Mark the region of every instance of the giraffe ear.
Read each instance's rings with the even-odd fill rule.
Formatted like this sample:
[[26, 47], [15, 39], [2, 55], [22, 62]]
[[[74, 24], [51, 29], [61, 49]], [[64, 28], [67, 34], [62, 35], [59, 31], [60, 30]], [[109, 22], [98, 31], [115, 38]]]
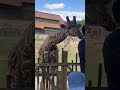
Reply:
[[76, 24], [76, 18], [77, 17], [73, 16], [73, 20]]
[[63, 29], [67, 27], [63, 24], [62, 24], [59, 26]]
[[68, 15], [66, 18], [67, 22], [70, 22]]

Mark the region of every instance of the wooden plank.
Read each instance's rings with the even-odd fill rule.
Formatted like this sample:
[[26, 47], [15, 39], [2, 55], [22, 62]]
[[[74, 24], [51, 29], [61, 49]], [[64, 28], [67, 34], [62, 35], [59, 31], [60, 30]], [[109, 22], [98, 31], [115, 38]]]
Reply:
[[[67, 67], [65, 66], [63, 66], [62, 69], [61, 73], [62, 71], [62, 82], [63, 80], [62, 86], [63, 90], [67, 90]], [[62, 63], [66, 64], [67, 62], [67, 60], [68, 52], [64, 51], [62, 53]]]
[[[46, 90], [49, 90], [49, 82], [47, 76], [46, 79]], [[49, 66], [47, 66], [47, 72], [49, 75]]]
[[[77, 62], [78, 59], [77, 58], [77, 52], [76, 55], [76, 64]], [[77, 65], [76, 65], [76, 69], [75, 69], [77, 72]]]
[[72, 65], [77, 66], [75, 65], [79, 66], [81, 64], [79, 63], [45, 63], [41, 64], [36, 64], [36, 67], [41, 67], [46, 66], [44, 67], [49, 66], [67, 66]]
[[[60, 82], [58, 70], [59, 66], [57, 67], [57, 71], [56, 76], [57, 79], [56, 83], [57, 81], [56, 85], [57, 89], [60, 90], [59, 80]], [[54, 74], [54, 76], [55, 76], [55, 75]]]
[[[54, 72], [54, 76], [57, 76], [57, 73], [60, 75], [61, 71], [58, 71], [58, 72]], [[42, 76], [42, 71], [39, 71], [39, 76]], [[51, 75], [53, 74], [48, 74]], [[69, 73], [68, 71], [67, 73]], [[36, 75], [37, 77], [37, 74]]]
[[[73, 65], [72, 66], [72, 72], [73, 70]], [[72, 59], [72, 64], [73, 64], [73, 60]]]

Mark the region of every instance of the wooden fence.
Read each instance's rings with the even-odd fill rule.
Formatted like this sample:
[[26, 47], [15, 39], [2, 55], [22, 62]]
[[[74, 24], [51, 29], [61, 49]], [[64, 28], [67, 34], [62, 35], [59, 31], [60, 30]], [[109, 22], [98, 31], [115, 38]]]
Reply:
[[[35, 65], [36, 74], [35, 72], [35, 74], [37, 78], [37, 86], [36, 90], [41, 90], [42, 90], [42, 89], [40, 89], [41, 85], [40, 87], [41, 81], [40, 83], [41, 78], [39, 77], [42, 77], [43, 81], [42, 87], [43, 87], [43, 90], [63, 90], [68, 90], [67, 85], [67, 76], [70, 72], [77, 71], [78, 71], [78, 68], [76, 67], [80, 67], [80, 63], [78, 63], [78, 59], [77, 57], [78, 57], [76, 53], [76, 60], [74, 64], [72, 59], [72, 62], [71, 63], [67, 63], [68, 52], [67, 51], [63, 51], [62, 49], [62, 62], [60, 63], [49, 63], [39, 64], [39, 62]], [[87, 86], [85, 90], [107, 90], [107, 88], [105, 87], [101, 87], [102, 73], [102, 64], [99, 64], [98, 73], [98, 82], [97, 87], [92, 87], [92, 82], [91, 80], [85, 83], [88, 83], [88, 88]], [[48, 73], [46, 73], [44, 75], [46, 74], [47, 78], [45, 81], [45, 78], [42, 73], [40, 68], [43, 67], [47, 67], [48, 69]], [[10, 88], [10, 78], [12, 78], [8, 75], [6, 78], [6, 84], [7, 86], [5, 87]], [[55, 72], [54, 70], [54, 73], [49, 74], [49, 67], [53, 67], [53, 66], [57, 68]], [[37, 60], [39, 61], [39, 59]]]
[[[39, 61], [38, 64], [34, 65], [36, 66], [36, 73], [37, 81], [36, 85], [37, 83], [37, 89], [35, 90], [69, 90], [67, 87], [67, 76], [70, 72], [77, 71], [78, 71], [77, 67], [80, 66], [80, 63], [78, 63], [77, 54], [76, 55], [76, 59], [75, 63], [73, 63], [73, 59], [71, 63], [67, 63], [68, 52], [67, 51], [63, 51], [62, 49], [62, 62], [60, 63], [49, 63], [39, 64]], [[88, 83], [88, 88], [87, 86], [85, 90], [107, 90], [107, 88], [105, 87], [101, 87], [102, 75], [102, 64], [97, 65], [99, 66], [98, 69], [98, 80], [97, 87], [92, 87], [92, 81], [90, 80], [86, 83]], [[47, 74], [47, 78], [45, 81], [44, 77], [45, 78], [40, 71], [40, 67], [49, 67], [47, 68], [52, 67], [54, 66], [55, 67], [56, 65], [57, 69], [57, 70], [53, 72], [55, 73], [49, 74], [49, 72], [45, 74]], [[41, 81], [40, 83], [40, 78], [39, 76], [43, 77], [41, 78], [44, 79], [43, 87], [44, 88], [40, 89], [41, 86], [40, 85]], [[74, 66], [75, 68], [75, 69], [73, 68]], [[59, 67], [60, 71], [58, 69]]]
[[[74, 64], [72, 59], [72, 63], [67, 63], [68, 52], [67, 51], [63, 51], [63, 48], [62, 50], [62, 62], [60, 63], [45, 63], [39, 64], [39, 63], [35, 65], [36, 66], [36, 70], [37, 74], [36, 72], [37, 80], [37, 90], [41, 90], [40, 88], [42, 87], [43, 90], [67, 90], [67, 75], [74, 70], [74, 65], [75, 67], [75, 71], [78, 71], [77, 67], [80, 66], [80, 63], [77, 63], [78, 62], [77, 55], [76, 53], [76, 63], [75, 62]], [[47, 67], [48, 69], [48, 70], [45, 74], [41, 73], [40, 72], [40, 68], [42, 67]], [[52, 72], [50, 75], [49, 70], [50, 67], [56, 67], [57, 70]], [[41, 82], [40, 81], [40, 77], [38, 76], [42, 76], [43, 84], [43, 86], [40, 86]], [[47, 78], [45, 79], [44, 75], [47, 74]], [[37, 60], [39, 61], [39, 59]]]

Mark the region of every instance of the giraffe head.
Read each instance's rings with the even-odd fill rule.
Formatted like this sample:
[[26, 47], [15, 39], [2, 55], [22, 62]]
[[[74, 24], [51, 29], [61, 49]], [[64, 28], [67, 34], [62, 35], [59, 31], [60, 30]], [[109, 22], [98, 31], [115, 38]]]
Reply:
[[61, 24], [60, 27], [64, 29], [67, 29], [67, 34], [68, 36], [81, 37], [82, 39], [82, 33], [81, 35], [80, 29], [81, 25], [79, 24], [77, 24], [76, 19], [75, 15], [74, 17], [73, 15], [73, 20], [71, 22], [68, 16], [66, 18], [67, 21], [66, 24]]

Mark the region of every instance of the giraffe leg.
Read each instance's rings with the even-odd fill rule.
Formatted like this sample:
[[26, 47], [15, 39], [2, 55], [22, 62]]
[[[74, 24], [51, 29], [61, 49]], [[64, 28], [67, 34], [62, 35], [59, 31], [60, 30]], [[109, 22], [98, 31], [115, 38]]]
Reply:
[[[45, 70], [42, 70], [44, 74], [43, 75], [45, 76], [45, 80], [47, 78], [51, 85], [52, 87], [53, 85], [53, 88], [56, 88], [54, 83], [53, 84], [52, 80], [49, 75]], [[41, 86], [40, 84], [41, 88], [40, 90], [43, 90], [41, 89], [45, 90], [47, 90], [41, 87], [44, 86], [45, 86], [44, 83], [43, 79], [44, 80], [43, 78], [41, 81]], [[43, 83], [43, 86], [42, 84]], [[53, 90], [54, 89], [52, 89], [52, 90]], [[58, 89], [56, 89], [56, 90], [57, 90]]]
[[[41, 67], [42, 72], [42, 76], [41, 85], [40, 84], [41, 88], [40, 90], [44, 89], [42, 90], [48, 90], [48, 81], [50, 76], [49, 75], [49, 70], [46, 69], [49, 67]], [[43, 57], [41, 58], [42, 60], [41, 59], [42, 62], [40, 63], [49, 63], [48, 59], [49, 60], [50, 60], [49, 57], [49, 51], [44, 51]]]
[[[44, 86], [46, 85], [44, 85], [45, 81], [44, 83], [45, 79], [45, 75], [44, 77], [45, 73], [44, 75], [45, 69], [45, 67], [40, 67], [42, 72], [42, 74], [40, 83], [39, 87], [40, 85], [40, 90], [45, 90]], [[43, 53], [38, 54], [40, 55], [39, 58], [39, 63], [42, 63], [43, 61], [43, 55], [44, 57]]]
[[[48, 80], [50, 84], [53, 88], [51, 88], [51, 90], [55, 90], [53, 89], [56, 88], [54, 82], [53, 84], [53, 80], [50, 78], [50, 74], [47, 72], [50, 71], [50, 69], [47, 71], [46, 68], [48, 67], [41, 67], [43, 77], [41, 81], [41, 86], [40, 84], [41, 88], [40, 86], [41, 89], [39, 90], [45, 89], [46, 90], [46, 88], [44, 88], [48, 85], [45, 86], [45, 79], [47, 81]], [[50, 53], [52, 51], [42, 51], [42, 54], [39, 54], [41, 58], [40, 64], [41, 63], [51, 63], [53, 59], [54, 62], [53, 63], [57, 61], [59, 61], [54, 58], [50, 58], [52, 57], [56, 57], [56, 53], [57, 52], [53, 52], [55, 54], [51, 54], [53, 56], [50, 56]], [[55, 51], [56, 51], [56, 50], [55, 48]], [[50, 68], [52, 68], [51, 66]], [[53, 70], [52, 72], [54, 72]], [[56, 45], [55, 47], [56, 48]], [[57, 53], [57, 54], [58, 54], [59, 53]], [[58, 55], [57, 56], [58, 58]], [[44, 86], [44, 87], [43, 88], [43, 86]], [[54, 50], [53, 50], [53, 51], [54, 51]]]
[[43, 78], [40, 83], [40, 90], [44, 90], [43, 83]]
[[42, 76], [40, 84], [40, 90], [45, 90], [45, 77], [46, 79], [45, 72], [45, 68], [43, 67], [41, 67], [42, 71]]
[[[58, 61], [58, 48], [56, 46], [56, 49], [50, 53], [50, 59], [52, 60], [51, 63], [57, 63]], [[55, 70], [56, 72], [57, 67], [55, 65], [53, 68], [52, 66], [50, 72], [52, 76], [51, 77], [53, 85], [54, 83], [55, 85], [54, 77], [55, 79], [54, 74]], [[55, 90], [52, 86], [51, 89], [51, 90]]]

